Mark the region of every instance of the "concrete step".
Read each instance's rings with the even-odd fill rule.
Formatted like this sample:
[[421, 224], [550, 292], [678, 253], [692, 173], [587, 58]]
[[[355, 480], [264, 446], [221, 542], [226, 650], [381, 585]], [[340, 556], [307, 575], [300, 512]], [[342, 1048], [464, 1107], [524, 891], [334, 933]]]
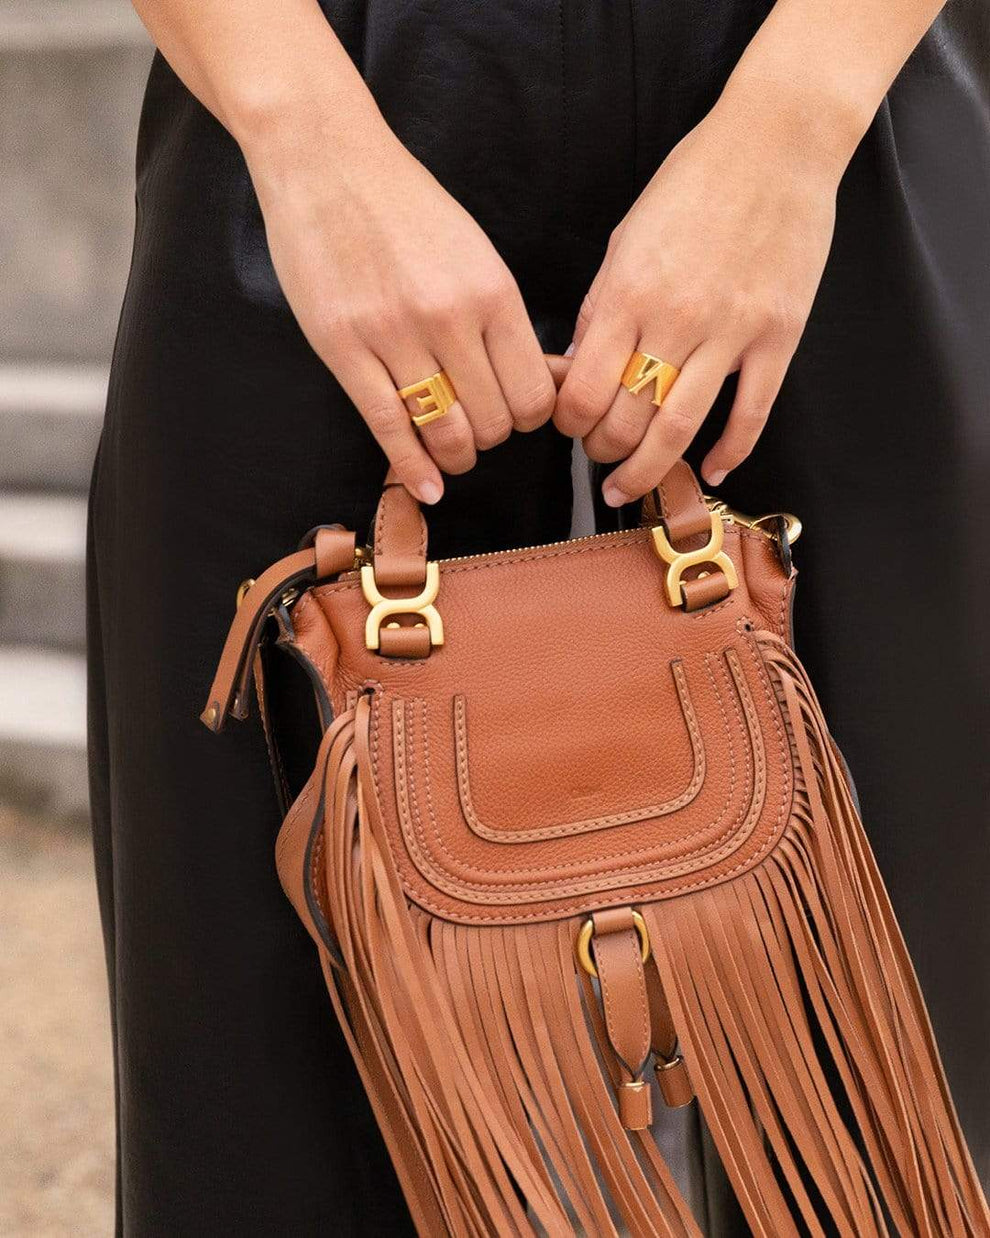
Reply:
[[1, 0], [0, 11], [0, 245], [4, 269], [0, 285], [0, 357], [12, 359], [104, 360], [109, 357], [126, 277], [132, 240], [135, 140], [142, 93], [151, 57], [151, 43], [126, 0]]
[[0, 645], [33, 645], [65, 650], [83, 649], [85, 638], [85, 555], [86, 501], [83, 497], [9, 493], [0, 493]]
[[84, 821], [89, 814], [86, 763], [86, 676], [83, 656], [36, 648], [11, 649], [0, 645], [0, 802], [70, 821]]
[[103, 419], [108, 375], [104, 366], [26, 366], [0, 365], [0, 489], [86, 492]]

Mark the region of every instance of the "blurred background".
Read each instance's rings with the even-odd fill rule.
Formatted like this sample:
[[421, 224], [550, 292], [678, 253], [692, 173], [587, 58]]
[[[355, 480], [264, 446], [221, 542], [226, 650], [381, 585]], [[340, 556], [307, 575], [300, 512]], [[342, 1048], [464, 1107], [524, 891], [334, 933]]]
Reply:
[[0, 1115], [0, 1234], [14, 1238], [108, 1235], [113, 1231], [112, 1072], [103, 962], [88, 840], [85, 763], [84, 585], [85, 495], [101, 422], [109, 361], [132, 241], [134, 148], [142, 90], [151, 55], [148, 39], [126, 0], [0, 0]]

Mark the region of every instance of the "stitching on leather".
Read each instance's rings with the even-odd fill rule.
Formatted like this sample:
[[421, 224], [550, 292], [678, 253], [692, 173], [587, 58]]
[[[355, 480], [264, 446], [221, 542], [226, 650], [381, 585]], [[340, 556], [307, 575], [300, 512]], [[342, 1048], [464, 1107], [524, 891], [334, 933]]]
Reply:
[[[406, 797], [398, 798], [397, 807], [407, 847], [415, 849], [408, 854], [421, 878], [461, 901], [478, 902], [480, 898], [470, 898], [469, 889], [437, 870], [426, 841], [415, 788], [415, 776], [407, 767], [405, 783]], [[743, 705], [756, 733], [749, 735], [754, 754], [759, 747], [759, 774], [755, 775], [748, 824], [733, 832], [727, 844], [713, 855], [707, 857], [709, 867], [745, 845], [762, 818], [766, 786], [765, 742], [745, 676], [737, 664], [747, 699]], [[487, 890], [485, 896], [489, 902], [501, 905], [530, 902], [538, 895], [539, 886], [556, 886], [552, 902], [596, 889], [616, 890], [628, 888], [623, 884], [645, 875], [641, 869], [615, 874], [609, 879], [600, 875], [584, 878], [584, 884], [553, 879], [529, 882], [525, 891]], [[697, 872], [695, 860], [659, 868], [651, 864], [649, 883], [635, 887], [645, 897], [666, 898], [693, 888], [725, 880], [740, 868], [757, 863], [769, 841], [752, 858], [743, 860], [725, 873], [680, 884], [656, 894], [655, 886], [682, 872]], [[758, 677], [771, 712], [782, 753], [791, 751], [782, 741], [778, 705], [766, 675], [762, 656], [755, 641], [750, 640]], [[790, 764], [785, 762], [781, 802], [770, 838], [776, 838], [790, 801]], [[378, 731], [380, 723], [380, 710], [376, 699], [373, 712], [374, 749], [373, 766], [378, 800], [377, 769]], [[458, 911], [456, 918], [463, 921], [505, 919], [504, 913], [469, 914]], [[435, 903], [418, 892], [415, 901], [450, 918], [451, 909]], [[439, 847], [452, 861], [456, 859], [440, 837], [427, 785], [428, 802]], [[530, 913], [514, 913], [513, 919], [520, 920], [548, 916], [543, 908]], [[595, 902], [582, 904], [585, 908], [607, 905], [615, 900], [606, 896]], [[396, 700], [393, 704], [393, 749], [398, 757], [395, 742], [396, 707], [403, 704]], [[410, 798], [412, 803], [417, 824], [413, 825]], [[405, 762], [405, 742], [403, 737], [402, 758]]]
[[[566, 543], [561, 547], [536, 548], [527, 553], [522, 551], [515, 555], [510, 552], [489, 558], [478, 556], [441, 562], [441, 575], [489, 569], [497, 569], [532, 561], [640, 547], [647, 544], [644, 535], [649, 530], [633, 529], [604, 537], [593, 542], [576, 544]], [[333, 581], [307, 590], [319, 601], [334, 593], [353, 592], [360, 588], [360, 579]], [[725, 538], [731, 543], [732, 538], [748, 539], [765, 545], [767, 540], [764, 534], [736, 526], [726, 529]], [[708, 611], [695, 612], [691, 618], [710, 613], [727, 603], [719, 603]], [[727, 601], [734, 599], [732, 593]]]
[[[773, 829], [763, 843], [752, 856], [745, 857], [725, 872], [683, 883], [658, 893], [654, 882], [623, 888], [622, 901], [640, 901], [654, 903], [692, 890], [723, 883], [740, 871], [755, 868], [779, 841], [783, 831], [785, 814], [789, 820], [792, 795], [791, 779], [795, 757], [792, 743], [789, 738], [784, 750], [791, 759], [784, 764], [782, 801]], [[507, 920], [506, 914], [495, 911], [472, 913], [459, 908], [454, 911], [447, 905], [441, 904], [418, 888], [414, 895], [407, 889], [408, 896], [418, 905], [444, 919], [462, 923], [521, 923], [531, 920], [565, 919], [579, 913], [572, 906], [548, 910], [545, 905], [529, 911], [514, 911]], [[771, 688], [764, 658], [754, 638], [753, 651], [758, 664], [757, 672], [774, 715], [775, 730], [780, 734], [779, 700]], [[374, 793], [378, 799], [377, 763], [378, 759], [378, 703], [376, 699], [372, 723], [372, 763], [374, 778]], [[617, 904], [620, 900], [616, 890], [582, 903], [580, 911], [587, 912]], [[397, 865], [408, 868], [405, 856], [396, 856]]]
[[459, 693], [454, 699], [455, 745], [458, 793], [465, 820], [472, 831], [488, 841], [507, 844], [587, 834], [601, 829], [667, 815], [684, 807], [695, 799], [705, 779], [706, 767], [705, 747], [688, 687], [682, 661], [676, 660], [670, 664], [684, 720], [689, 734], [694, 762], [694, 772], [686, 789], [677, 796], [662, 803], [593, 818], [519, 831], [506, 827], [491, 827], [482, 822], [474, 804], [470, 782], [466, 705], [466, 697]]
[[[652, 853], [656, 858], [650, 861], [651, 869], [661, 876], [696, 866], [695, 859], [706, 856], [736, 834], [750, 813], [742, 808], [735, 820], [719, 835], [688, 859], [680, 859], [664, 863], [651, 844], [626, 850], [611, 857], [613, 864]], [[423, 745], [424, 791], [432, 834], [438, 848], [456, 869], [464, 864], [444, 841], [432, 797], [432, 781], [430, 777], [429, 738], [427, 723], [427, 702], [421, 698]], [[410, 767], [406, 772], [405, 786], [412, 810], [407, 819], [415, 818], [420, 824], [415, 834], [425, 862], [433, 870], [435, 866], [433, 859], [436, 853], [427, 834], [420, 810], [416, 789], [417, 783], [415, 769]], [[746, 733], [750, 747], [754, 747], [758, 738], [762, 744], [762, 731], [751, 700], [746, 712], [752, 723], [752, 728], [746, 726], [740, 716], [740, 730]], [[713, 821], [677, 838], [677, 844], [682, 844], [718, 825], [731, 804], [734, 782], [718, 817]], [[413, 701], [408, 701], [408, 711], [402, 709], [400, 719], [397, 711], [393, 711], [393, 725], [411, 726], [413, 714]], [[471, 882], [462, 889], [507, 890], [504, 883]], [[513, 867], [514, 874], [539, 874], [549, 871], [549, 866], [542, 865], [535, 867]], [[567, 878], [550, 878], [527, 882], [528, 888], [560, 882], [568, 884]], [[506, 871], [500, 866], [486, 868], [469, 864], [472, 871], [482, 873], [501, 873]], [[750, 805], [755, 797], [757, 771], [754, 765], [751, 782]], [[408, 760], [408, 753], [414, 743], [403, 741], [403, 760]], [[461, 881], [451, 874], [446, 880], [459, 885]], [[572, 877], [569, 884], [574, 886], [580, 879]], [[739, 686], [735, 683], [735, 692], [739, 693]], [[744, 691], [749, 699], [748, 685]], [[747, 753], [747, 767], [751, 761]], [[395, 705], [404, 704], [396, 700]], [[736, 706], [737, 717], [740, 709]]]
[[[647, 1046], [648, 1053], [650, 1038], [650, 1025], [649, 1012], [645, 994], [645, 983], [643, 975], [638, 936], [635, 930], [627, 929], [622, 931], [624, 945], [631, 952], [633, 971], [643, 983], [636, 985], [639, 1009], [641, 1041]], [[616, 1042], [620, 1039], [617, 1032], [617, 1023], [613, 1013], [613, 1005], [611, 997], [611, 984], [607, 976], [608, 968], [601, 965], [599, 960], [599, 984], [601, 989], [607, 1025], [613, 1048], [631, 1075], [639, 1063], [627, 1063], [622, 1058]]]
[[384, 493], [379, 503], [379, 508], [376, 513], [375, 528], [375, 540], [374, 553], [377, 555], [382, 552], [382, 547], [384, 543], [385, 525], [387, 517], [388, 504], [384, 502]]

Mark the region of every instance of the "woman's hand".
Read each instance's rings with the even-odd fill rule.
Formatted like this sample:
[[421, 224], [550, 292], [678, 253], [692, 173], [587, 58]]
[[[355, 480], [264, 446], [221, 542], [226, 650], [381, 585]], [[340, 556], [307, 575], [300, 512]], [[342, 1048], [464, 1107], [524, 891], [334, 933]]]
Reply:
[[[424, 502], [435, 503], [443, 493], [440, 471], [457, 474], [473, 467], [477, 452], [501, 443], [514, 429], [530, 431], [550, 419], [557, 392], [513, 277], [479, 226], [377, 118], [361, 133], [327, 143], [323, 126], [310, 120], [292, 129], [287, 150], [285, 124], [280, 120], [277, 141], [244, 146], [265, 220], [270, 253], [286, 298], [309, 341], [353, 401], [406, 486]], [[395, 390], [428, 378], [441, 369], [447, 372], [459, 399], [444, 416], [416, 430], [409, 416], [420, 409], [401, 400]]]
[[[586, 298], [576, 328], [574, 361], [559, 396], [554, 420], [564, 433], [582, 438], [589, 458], [604, 463], [623, 461], [605, 480], [602, 493], [612, 507], [640, 497], [655, 485], [690, 444], [730, 372], [740, 370], [737, 394], [724, 432], [704, 461], [702, 472], [708, 484], [716, 485], [749, 454], [764, 426], [808, 316], [832, 240], [835, 192], [843, 164], [814, 147], [807, 130], [796, 125], [794, 134], [736, 100], [721, 103], [671, 153], [612, 236], [604, 262]], [[635, 349], [658, 356], [682, 370], [659, 410], [652, 402], [653, 384], [635, 396], [618, 384], [625, 366]]]

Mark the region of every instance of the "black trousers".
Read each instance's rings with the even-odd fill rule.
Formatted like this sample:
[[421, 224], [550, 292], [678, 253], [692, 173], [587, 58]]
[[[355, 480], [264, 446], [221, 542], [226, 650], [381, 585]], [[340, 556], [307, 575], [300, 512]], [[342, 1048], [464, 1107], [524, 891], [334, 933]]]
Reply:
[[[277, 287], [246, 168], [236, 145], [157, 58], [149, 82], [139, 141], [136, 240], [92, 497], [89, 578], [93, 823], [116, 1041], [120, 1231], [132, 1236], [402, 1234], [410, 1223], [323, 989], [314, 951], [276, 883], [272, 850], [279, 821], [257, 719], [213, 737], [196, 721], [242, 578], [255, 575], [319, 521], [368, 526], [385, 464], [361, 420], [303, 338]], [[746, 511], [793, 509], [805, 519], [798, 639], [857, 780], [868, 826], [911, 944], [974, 1154], [987, 1175], [990, 1129], [984, 1062], [990, 1037], [990, 845], [990, 686], [986, 650], [990, 570], [983, 527], [990, 504], [990, 136], [987, 119], [987, 23], [980, 0], [955, 0], [895, 86], [842, 183], [835, 244], [805, 337], [756, 457], [729, 480], [724, 497]], [[562, 350], [612, 229], [673, 144], [705, 114], [769, 5], [761, 0], [503, 0], [483, 5], [342, 0], [327, 10], [395, 130], [485, 228], [517, 277], [545, 348]], [[431, 515], [431, 543], [442, 556], [567, 537], [571, 518], [570, 444], [549, 427], [488, 452]], [[691, 1121], [663, 1135], [709, 1235], [745, 1233]], [[309, 702], [287, 669], [280, 675], [293, 762], [301, 770], [308, 750]]]

